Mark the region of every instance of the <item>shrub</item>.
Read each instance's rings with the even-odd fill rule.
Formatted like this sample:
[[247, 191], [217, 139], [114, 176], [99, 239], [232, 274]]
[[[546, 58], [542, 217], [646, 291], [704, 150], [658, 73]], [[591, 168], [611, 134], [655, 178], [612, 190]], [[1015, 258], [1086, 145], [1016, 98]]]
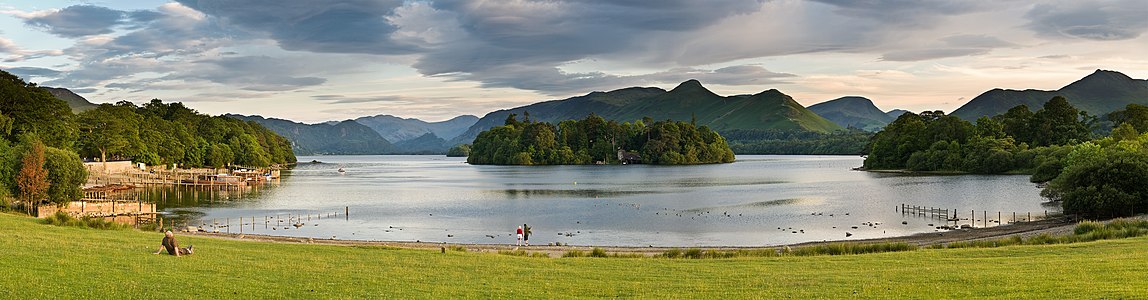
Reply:
[[703, 254], [702, 250], [696, 248], [692, 248], [685, 251], [684, 256], [685, 258], [698, 259], [702, 258]]
[[126, 229], [128, 226], [103, 219], [104, 218], [95, 218], [87, 216], [84, 216], [79, 219], [74, 218], [63, 212], [59, 211], [45, 218], [45, 223], [47, 224], [60, 226], [83, 227], [99, 229]]
[[586, 257], [587, 255], [584, 251], [578, 250], [569, 250], [562, 255], [563, 258], [572, 257]]
[[597, 248], [593, 248], [592, 252], [590, 254], [591, 257], [602, 257], [600, 258], [608, 257], [607, 253], [603, 250], [603, 249], [595, 247]]

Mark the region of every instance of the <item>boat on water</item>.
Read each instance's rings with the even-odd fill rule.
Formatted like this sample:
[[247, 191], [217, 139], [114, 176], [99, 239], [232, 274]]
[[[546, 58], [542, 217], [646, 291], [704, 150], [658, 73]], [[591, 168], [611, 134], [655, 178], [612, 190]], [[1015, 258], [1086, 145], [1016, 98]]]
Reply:
[[340, 167], [338, 170], [338, 171], [340, 174], [344, 174], [346, 171], [345, 172], [344, 168]]

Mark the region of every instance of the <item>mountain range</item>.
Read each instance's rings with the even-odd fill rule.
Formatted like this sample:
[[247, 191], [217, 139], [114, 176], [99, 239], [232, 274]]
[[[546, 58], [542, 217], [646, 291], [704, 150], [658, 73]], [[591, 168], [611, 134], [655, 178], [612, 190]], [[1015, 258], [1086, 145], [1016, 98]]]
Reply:
[[683, 121], [690, 120], [718, 131], [768, 129], [831, 132], [844, 128], [803, 107], [789, 96], [773, 89], [750, 95], [720, 96], [707, 89], [697, 80], [688, 80], [669, 91], [658, 88], [642, 87], [627, 88], [606, 92], [594, 92], [581, 96], [560, 100], [547, 101], [509, 109], [492, 112], [484, 116], [464, 133], [451, 142], [455, 144], [468, 143], [482, 131], [502, 125], [509, 114], [516, 114], [521, 118], [528, 113], [531, 120], [556, 123], [564, 120], [581, 119], [592, 113], [607, 119], [622, 122], [630, 122], [650, 117], [656, 120], [670, 119]]
[[344, 154], [350, 155], [363, 154], [389, 154], [395, 152], [396, 147], [371, 128], [353, 121], [346, 121], [334, 123], [305, 124], [287, 120], [257, 116], [248, 116], [231, 114], [225, 116], [245, 121], [251, 121], [259, 124], [290, 140], [292, 144], [292, 150], [298, 155]]
[[[869, 99], [857, 96], [847, 96], [808, 106], [808, 109], [829, 120], [844, 127], [851, 127], [869, 131], [877, 131], [897, 118], [890, 113], [882, 111]], [[899, 112], [896, 116], [900, 116]]]
[[972, 121], [983, 116], [992, 116], [1004, 113], [1009, 109], [1018, 105], [1026, 105], [1030, 110], [1035, 111], [1043, 107], [1044, 103], [1055, 96], [1063, 96], [1074, 106], [1093, 115], [1104, 115], [1110, 112], [1123, 109], [1130, 103], [1148, 105], [1148, 80], [1134, 79], [1120, 72], [1103, 70], [1096, 70], [1095, 72], [1055, 91], [1027, 89], [1023, 90], [994, 89], [981, 94], [951, 113], [966, 120]]
[[[872, 131], [878, 130], [907, 111], [896, 109], [884, 113], [869, 99], [857, 96], [843, 97], [804, 107], [774, 88], [752, 95], [720, 96], [707, 89], [697, 80], [689, 80], [668, 91], [652, 87], [634, 87], [536, 103], [492, 112], [480, 117], [465, 115], [440, 122], [431, 122], [388, 115], [367, 116], [349, 120], [310, 124], [257, 116], [228, 115], [235, 118], [257, 122], [290, 139], [298, 155], [319, 154], [420, 154], [443, 153], [453, 145], [469, 143], [482, 131], [502, 125], [509, 114], [517, 114], [521, 120], [528, 113], [531, 120], [557, 123], [564, 120], [581, 119], [592, 113], [616, 121], [629, 122], [648, 117], [655, 119], [690, 120], [720, 132], [736, 130], [789, 130], [819, 132], [829, 132], [851, 127]], [[1023, 104], [1035, 111], [1055, 95], [1065, 96], [1074, 106], [1095, 115], [1104, 115], [1132, 103], [1148, 105], [1148, 80], [1135, 79], [1116, 71], [1097, 70], [1092, 74], [1054, 91], [994, 89], [981, 94], [951, 113], [966, 120], [1001, 114], [1014, 106]], [[76, 113], [97, 106], [65, 88], [44, 88], [68, 103]]]
[[478, 121], [478, 117], [471, 115], [464, 115], [440, 122], [428, 122], [413, 118], [404, 118], [388, 115], [377, 115], [375, 116], [362, 117], [352, 120], [358, 123], [369, 127], [379, 133], [384, 138], [394, 143], [423, 138], [428, 134], [446, 140], [454, 139]]

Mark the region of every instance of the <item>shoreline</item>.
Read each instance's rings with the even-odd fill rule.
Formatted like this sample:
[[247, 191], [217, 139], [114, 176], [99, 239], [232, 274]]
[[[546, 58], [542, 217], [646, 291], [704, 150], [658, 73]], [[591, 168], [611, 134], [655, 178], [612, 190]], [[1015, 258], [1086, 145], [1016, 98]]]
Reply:
[[1029, 236], [1043, 234], [1058, 235], [1071, 233], [1077, 223], [1063, 218], [1055, 218], [1036, 221], [1010, 224], [986, 228], [960, 229], [942, 232], [922, 233], [905, 236], [851, 240], [818, 241], [770, 246], [723, 246], [677, 247], [609, 246], [575, 245], [552, 246], [548, 245], [520, 246], [505, 244], [478, 244], [435, 242], [386, 241], [329, 239], [252, 234], [197, 232], [180, 232], [181, 235], [224, 239], [279, 243], [296, 243], [347, 246], [373, 246], [420, 250], [438, 250], [462, 247], [471, 252], [525, 251], [529, 253], [541, 253], [551, 257], [560, 257], [570, 250], [589, 251], [598, 248], [612, 254], [633, 254], [651, 256], [675, 249], [698, 249], [706, 251], [774, 250], [792, 247], [804, 247], [845, 243], [861, 244], [903, 243], [924, 247], [940, 244], [1005, 238], [1013, 236]]

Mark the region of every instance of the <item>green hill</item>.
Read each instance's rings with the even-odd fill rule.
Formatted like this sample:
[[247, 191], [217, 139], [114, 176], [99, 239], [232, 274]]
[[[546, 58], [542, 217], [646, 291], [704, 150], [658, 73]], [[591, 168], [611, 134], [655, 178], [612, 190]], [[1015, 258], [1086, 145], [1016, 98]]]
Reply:
[[531, 120], [557, 123], [566, 120], [582, 119], [591, 113], [613, 120], [629, 122], [648, 117], [658, 120], [696, 121], [697, 125], [704, 125], [719, 132], [738, 130], [766, 130], [770, 129], [821, 132], [837, 131], [843, 128], [805, 108], [790, 97], [776, 90], [769, 90], [752, 95], [720, 96], [708, 90], [698, 80], [689, 80], [669, 91], [658, 88], [633, 87], [606, 92], [594, 92], [586, 95], [560, 100], [553, 100], [490, 113], [483, 117], [465, 133], [453, 140], [451, 144], [470, 143], [479, 132], [502, 125], [508, 115], [513, 113], [521, 117], [528, 113]]
[[368, 154], [385, 154], [390, 153], [394, 150], [394, 146], [372, 129], [368, 127], [353, 121], [346, 121], [334, 123], [306, 124], [281, 119], [267, 118], [259, 116], [247, 116], [230, 114], [225, 116], [245, 121], [253, 121], [269, 129], [291, 141], [292, 148], [296, 155], [343, 154], [349, 155]]
[[910, 111], [902, 109], [893, 109], [893, 110], [886, 112], [886, 115], [891, 119], [889, 120], [894, 120], [902, 115], [902, 114], [910, 112]]
[[868, 131], [877, 131], [896, 118], [882, 111], [869, 99], [863, 97], [851, 96], [847, 96], [819, 103], [808, 107], [809, 110], [843, 127], [851, 127], [861, 129]]
[[73, 113], [79, 113], [87, 110], [96, 108], [98, 106], [90, 102], [83, 97], [65, 88], [41, 87], [57, 98], [65, 101], [71, 109]]
[[966, 120], [974, 120], [982, 116], [993, 116], [1004, 113], [1009, 109], [1018, 105], [1026, 105], [1033, 110], [1037, 109], [1054, 96], [1064, 96], [1074, 106], [1093, 115], [1103, 115], [1113, 111], [1123, 109], [1130, 103], [1148, 105], [1148, 80], [1133, 79], [1119, 72], [1102, 70], [1098, 70], [1093, 73], [1056, 91], [1034, 90], [1016, 90], [994, 89], [981, 94], [953, 112], [952, 114]]

